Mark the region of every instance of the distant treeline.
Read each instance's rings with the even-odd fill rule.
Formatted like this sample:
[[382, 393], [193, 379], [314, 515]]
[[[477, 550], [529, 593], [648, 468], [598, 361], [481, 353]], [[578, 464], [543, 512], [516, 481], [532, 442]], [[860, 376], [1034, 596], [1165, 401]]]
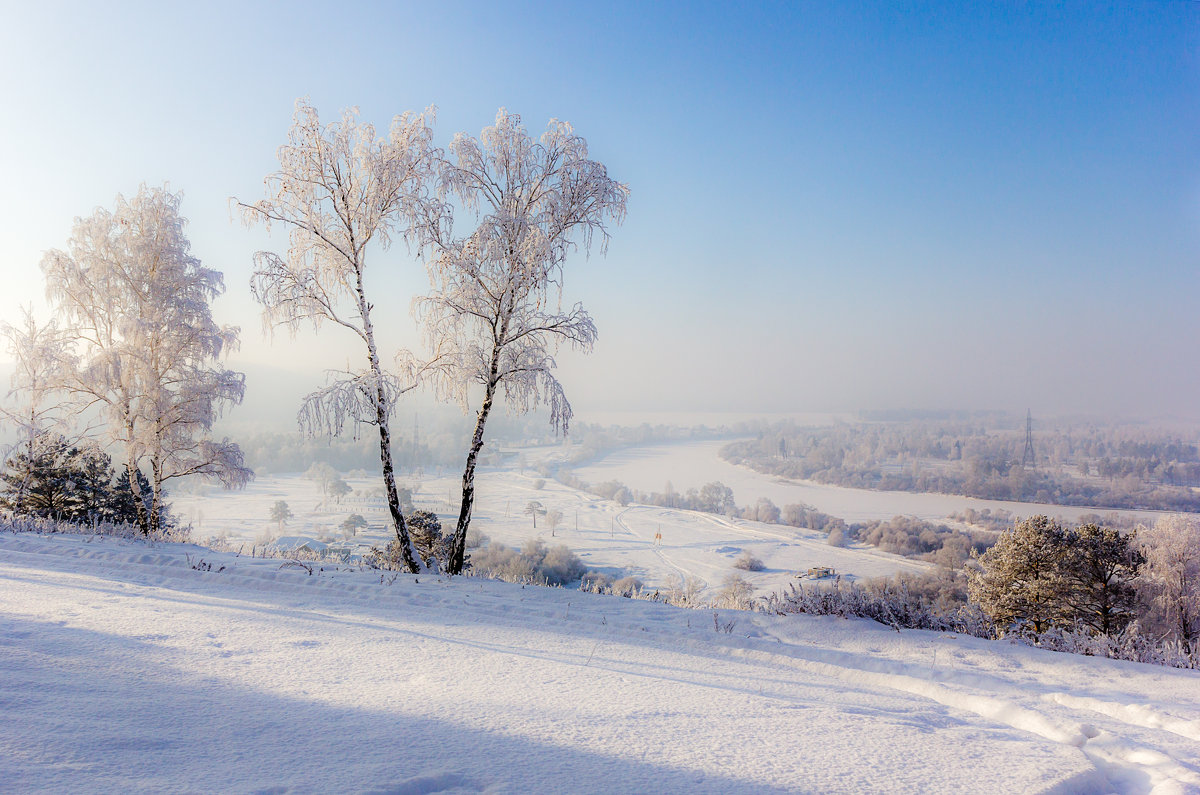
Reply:
[[803, 503], [788, 504], [780, 508], [767, 498], [760, 498], [755, 504], [738, 507], [732, 489], [719, 481], [710, 482], [698, 489], [690, 488], [682, 492], [676, 490], [668, 480], [662, 492], [648, 492], [632, 489], [619, 481], [613, 480], [592, 484], [581, 480], [565, 470], [560, 470], [556, 477], [563, 484], [615, 502], [623, 506], [633, 503], [684, 510], [691, 510], [768, 523], [779, 524], [829, 533], [833, 543], [840, 546], [847, 526], [843, 519], [827, 514], [810, 505]]
[[984, 415], [974, 420], [916, 420], [901, 422], [865, 422], [816, 428], [780, 423], [761, 430], [756, 439], [733, 442], [721, 449], [724, 459], [773, 475], [859, 488], [955, 494], [989, 499], [1125, 509], [1200, 511], [1200, 452], [1195, 439], [1142, 427], [1066, 426], [1034, 429], [1034, 462], [1025, 466], [1025, 427], [1011, 418]]

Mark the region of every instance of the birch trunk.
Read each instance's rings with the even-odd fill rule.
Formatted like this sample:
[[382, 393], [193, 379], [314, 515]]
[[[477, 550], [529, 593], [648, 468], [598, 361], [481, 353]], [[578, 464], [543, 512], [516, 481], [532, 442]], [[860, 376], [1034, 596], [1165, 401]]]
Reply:
[[485, 425], [493, 403], [495, 391], [498, 381], [500, 345], [494, 348], [484, 399], [479, 412], [463, 475], [460, 513], [453, 540], [447, 572], [452, 575], [461, 574], [465, 560], [465, 540], [473, 509], [474, 493], [474, 479], [478, 454], [483, 445], [483, 440]]
[[391, 452], [390, 428], [381, 406], [378, 412], [379, 421], [380, 451], [382, 468], [389, 508], [405, 567], [411, 573], [417, 573], [419, 569], [412, 548], [405, 520], [400, 509]]
[[162, 498], [162, 465], [156, 457], [152, 462], [151, 469], [152, 473], [151, 490], [151, 505], [149, 511], [149, 525], [151, 534], [157, 536], [161, 530]]
[[150, 536], [150, 528], [138, 477], [138, 471], [135, 462], [131, 460], [126, 463], [126, 470], [130, 485], [130, 491], [133, 498], [136, 518], [139, 528], [144, 535]]
[[465, 540], [473, 509], [474, 493], [474, 479], [478, 454], [482, 447], [485, 424], [493, 403], [494, 385], [490, 385], [478, 415], [471, 446], [466, 461], [462, 482], [462, 496], [460, 512], [454, 536], [451, 554], [447, 569], [448, 574], [462, 574], [465, 558]]
[[370, 306], [366, 301], [362, 288], [361, 267], [358, 276], [359, 302], [371, 370], [375, 378], [375, 398], [376, 420], [380, 437], [380, 457], [388, 504], [404, 566], [409, 573], [418, 573], [420, 569], [413, 549], [399, 502], [394, 473], [387, 401], [382, 379], [382, 372], [375, 343], [370, 315]]

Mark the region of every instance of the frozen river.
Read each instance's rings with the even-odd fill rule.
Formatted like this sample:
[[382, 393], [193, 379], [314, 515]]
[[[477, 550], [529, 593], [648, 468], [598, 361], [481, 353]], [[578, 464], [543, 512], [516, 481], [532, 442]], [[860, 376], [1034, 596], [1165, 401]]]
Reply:
[[636, 490], [663, 492], [669, 480], [678, 493], [719, 480], [731, 488], [739, 506], [751, 504], [764, 496], [780, 507], [790, 503], [806, 503], [826, 513], [853, 522], [888, 519], [898, 515], [914, 516], [926, 520], [938, 520], [965, 509], [1004, 509], [1022, 517], [1043, 513], [1075, 522], [1084, 513], [1116, 513], [1133, 516], [1144, 522], [1152, 522], [1160, 513], [1152, 511], [1112, 511], [1105, 509], [979, 499], [954, 495], [868, 490], [781, 479], [729, 463], [720, 457], [719, 451], [729, 440], [679, 443], [627, 448], [572, 471], [582, 479], [592, 483], [616, 479]]

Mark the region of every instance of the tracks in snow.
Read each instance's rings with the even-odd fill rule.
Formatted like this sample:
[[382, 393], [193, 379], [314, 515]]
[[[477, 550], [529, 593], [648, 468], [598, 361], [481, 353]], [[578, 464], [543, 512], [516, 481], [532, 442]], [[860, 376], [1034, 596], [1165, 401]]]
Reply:
[[1128, 793], [1200, 793], [1200, 721], [1170, 715], [1147, 704], [1128, 705], [1089, 696], [1077, 696], [1055, 690], [1031, 694], [1027, 687], [999, 676], [960, 672], [955, 669], [934, 669], [913, 663], [873, 658], [863, 653], [791, 647], [784, 651], [771, 650], [766, 653], [782, 654], [804, 668], [854, 684], [871, 684], [923, 697], [951, 708], [969, 712], [1021, 731], [1035, 734], [1051, 742], [1077, 747], [1107, 779], [1112, 792]]
[[[701, 593], [709, 588], [708, 582], [697, 574], [682, 567], [669, 558], [663, 551], [663, 547], [652, 542], [645, 542], [651, 545], [651, 549], [664, 565], [675, 571], [680, 576], [680, 589], [686, 589], [687, 582], [690, 578], [700, 585], [696, 593]], [[627, 507], [614, 516], [615, 521], [627, 532], [636, 537], [641, 538], [623, 519], [624, 515], [636, 508]]]
[[[787, 628], [788, 617], [746, 616], [735, 637], [683, 629], [681, 620], [665, 618], [668, 607], [646, 605], [656, 616], [652, 625], [636, 626], [627, 617], [602, 625], [595, 619], [607, 609], [599, 600], [566, 607], [538, 592], [526, 601], [502, 600], [471, 589], [440, 585], [422, 578], [420, 586], [386, 588], [364, 577], [311, 576], [297, 570], [278, 570], [279, 561], [256, 561], [219, 556], [225, 571], [194, 571], [178, 549], [156, 549], [138, 545], [62, 545], [53, 540], [0, 534], [0, 547], [18, 567], [55, 561], [50, 570], [77, 572], [136, 586], [179, 586], [205, 599], [230, 600], [246, 599], [247, 591], [275, 593], [272, 609], [317, 614], [331, 609], [326, 599], [294, 600], [297, 595], [337, 592], [344, 598], [385, 611], [429, 608], [440, 612], [452, 604], [471, 604], [461, 617], [468, 622], [488, 617], [525, 626], [531, 616], [543, 621], [570, 622], [578, 635], [619, 641], [621, 634], [670, 648], [691, 646], [760, 665], [766, 678], [768, 669], [799, 669], [846, 683], [907, 693], [1012, 729], [1080, 750], [1104, 776], [1111, 791], [1135, 793], [1200, 792], [1200, 710], [1132, 702], [1117, 687], [1098, 680], [1095, 687], [1109, 687], [1109, 695], [1061, 684], [1029, 682], [1030, 670], [1012, 678], [996, 667], [973, 673], [961, 667], [939, 667], [883, 655], [874, 650], [845, 650], [772, 637], [772, 627]], [[1034, 661], [1053, 659], [1050, 652], [1024, 650], [1020, 654]], [[685, 577], [689, 573], [656, 549], [662, 561]], [[1090, 674], [1119, 673], [1119, 669], [1099, 664]], [[640, 538], [629, 526], [622, 511], [616, 518], [624, 530]], [[741, 636], [748, 621], [752, 636]]]

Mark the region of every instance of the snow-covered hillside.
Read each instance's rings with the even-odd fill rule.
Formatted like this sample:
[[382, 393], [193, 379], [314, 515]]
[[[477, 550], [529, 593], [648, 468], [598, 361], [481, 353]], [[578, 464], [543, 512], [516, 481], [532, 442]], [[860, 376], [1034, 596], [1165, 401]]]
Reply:
[[470, 579], [399, 576], [388, 585], [374, 572], [305, 569], [187, 546], [0, 533], [0, 791], [429, 792], [1200, 792], [1200, 673], [1062, 654], [944, 634], [894, 631], [866, 621], [685, 610], [642, 601]]

